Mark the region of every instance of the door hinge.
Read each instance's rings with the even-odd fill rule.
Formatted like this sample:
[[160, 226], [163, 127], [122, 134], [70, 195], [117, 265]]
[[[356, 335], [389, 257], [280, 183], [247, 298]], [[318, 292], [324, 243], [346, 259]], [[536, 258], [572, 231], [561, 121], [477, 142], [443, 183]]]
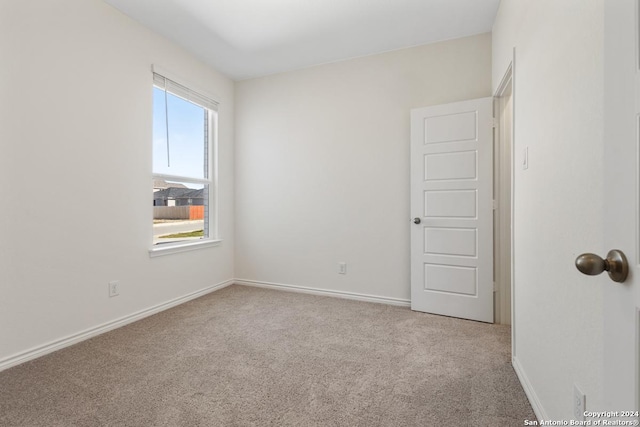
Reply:
[[496, 282], [494, 280], [493, 285], [493, 292], [498, 292], [498, 287]]
[[498, 119], [494, 117], [493, 119], [492, 117], [492, 127], [494, 128], [498, 127]]
[[498, 208], [498, 204], [497, 200], [493, 200], [492, 202], [492, 206], [493, 210], [497, 210]]

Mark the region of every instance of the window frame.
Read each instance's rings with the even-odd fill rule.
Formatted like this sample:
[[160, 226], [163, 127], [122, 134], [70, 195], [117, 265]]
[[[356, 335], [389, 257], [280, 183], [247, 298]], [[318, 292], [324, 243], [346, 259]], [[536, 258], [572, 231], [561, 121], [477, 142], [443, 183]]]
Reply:
[[[198, 240], [191, 240], [159, 244], [153, 244], [153, 209], [151, 216], [152, 243], [148, 254], [153, 257], [188, 251], [219, 245], [222, 241], [219, 235], [218, 222], [219, 217], [218, 182], [218, 103], [215, 97], [180, 78], [154, 65], [152, 69], [152, 100], [153, 98], [153, 89], [158, 88], [204, 109], [207, 113], [207, 120], [205, 124], [207, 128], [207, 156], [204, 160], [207, 164], [207, 172], [205, 178], [195, 178], [171, 174], [155, 173], [153, 169], [153, 160], [151, 163], [151, 186], [155, 179], [190, 184], [199, 184], [208, 189], [207, 196], [207, 204], [205, 208], [207, 212], [205, 226], [208, 232], [208, 236]], [[165, 78], [165, 86], [161, 87], [156, 82], [156, 77]], [[169, 89], [178, 87], [185, 90], [177, 93]], [[153, 159], [153, 142], [151, 148], [151, 158]], [[154, 118], [152, 109], [152, 127]]]

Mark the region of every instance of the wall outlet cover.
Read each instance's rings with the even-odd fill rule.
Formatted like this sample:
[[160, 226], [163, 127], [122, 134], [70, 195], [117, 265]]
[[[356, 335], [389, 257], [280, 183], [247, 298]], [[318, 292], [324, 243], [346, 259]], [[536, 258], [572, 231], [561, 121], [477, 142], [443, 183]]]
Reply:
[[109, 284], [109, 297], [114, 297], [119, 295], [119, 281], [110, 281]]
[[339, 262], [338, 265], [338, 273], [341, 274], [346, 274], [347, 270], [347, 267], [346, 262]]

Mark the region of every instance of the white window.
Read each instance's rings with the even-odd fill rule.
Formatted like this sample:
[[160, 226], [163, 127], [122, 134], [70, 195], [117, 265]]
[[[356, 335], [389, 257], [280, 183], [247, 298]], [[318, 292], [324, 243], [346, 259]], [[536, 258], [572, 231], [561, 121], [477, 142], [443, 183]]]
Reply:
[[216, 214], [217, 189], [215, 180], [216, 172], [215, 156], [217, 121], [217, 103], [208, 97], [201, 94], [160, 74], [154, 72], [153, 77], [153, 244], [150, 254], [156, 255], [200, 247], [218, 242]]

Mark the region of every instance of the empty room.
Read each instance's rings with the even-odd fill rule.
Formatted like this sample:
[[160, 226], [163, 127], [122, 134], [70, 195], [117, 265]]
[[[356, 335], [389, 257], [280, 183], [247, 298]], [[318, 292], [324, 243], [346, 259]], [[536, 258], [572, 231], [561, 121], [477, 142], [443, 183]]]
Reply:
[[0, 231], [0, 426], [442, 426], [637, 425], [640, 406], [640, 206], [638, 122], [640, 115], [639, 1], [635, 0], [381, 0], [363, 1], [241, 0], [0, 0], [0, 174], [3, 196]]

